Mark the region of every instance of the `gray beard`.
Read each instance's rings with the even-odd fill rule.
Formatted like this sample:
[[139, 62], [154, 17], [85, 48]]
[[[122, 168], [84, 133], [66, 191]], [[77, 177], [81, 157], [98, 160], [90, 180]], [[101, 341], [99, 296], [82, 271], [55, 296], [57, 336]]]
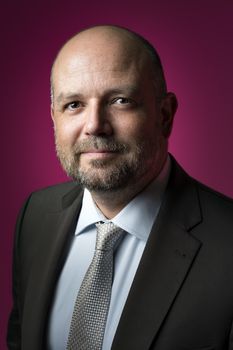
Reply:
[[80, 153], [86, 150], [93, 148], [99, 149], [103, 148], [111, 151], [118, 152], [123, 155], [127, 153], [129, 149], [128, 145], [104, 138], [98, 137], [93, 137], [90, 140], [81, 142], [73, 147], [71, 151], [64, 150], [56, 138], [56, 149], [57, 155], [63, 168], [69, 177], [73, 178], [76, 181], [82, 186], [92, 192], [116, 191], [125, 188], [129, 183], [132, 184], [143, 174], [143, 160], [145, 163], [145, 151], [143, 145], [134, 145], [134, 152], [132, 157], [117, 159], [115, 161], [109, 160], [90, 160], [88, 168], [84, 169], [80, 166]]

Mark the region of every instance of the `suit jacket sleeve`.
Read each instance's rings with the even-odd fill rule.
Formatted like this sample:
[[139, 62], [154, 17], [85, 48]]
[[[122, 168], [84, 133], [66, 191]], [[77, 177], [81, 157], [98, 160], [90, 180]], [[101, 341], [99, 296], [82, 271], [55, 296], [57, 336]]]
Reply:
[[20, 232], [24, 216], [30, 197], [29, 197], [24, 204], [19, 214], [18, 219], [16, 225], [14, 241], [13, 260], [12, 283], [13, 305], [10, 315], [8, 323], [7, 340], [7, 345], [9, 350], [21, 350], [21, 318], [20, 293], [20, 280], [19, 257], [19, 249], [18, 249], [20, 237]]

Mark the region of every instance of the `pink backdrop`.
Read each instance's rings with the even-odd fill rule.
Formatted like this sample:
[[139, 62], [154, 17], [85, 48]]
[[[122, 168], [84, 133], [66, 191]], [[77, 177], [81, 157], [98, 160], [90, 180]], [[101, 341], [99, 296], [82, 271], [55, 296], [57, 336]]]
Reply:
[[177, 93], [179, 104], [179, 108], [176, 116], [173, 134], [170, 141], [170, 150], [185, 169], [196, 178], [229, 196], [233, 196], [233, 173], [232, 158], [233, 140], [232, 136], [233, 120], [232, 116], [233, 46], [233, 2], [229, 0], [189, 0], [159, 0], [138, 2], [123, 0], [112, 2], [103, 0], [95, 1], [28, 1], [8, 1], [2, 12], [1, 27], [1, 67], [4, 71], [1, 75], [1, 128], [2, 196], [1, 238], [0, 250], [1, 286], [0, 291], [2, 304], [0, 314], [0, 350], [5, 350], [4, 340], [7, 316], [11, 305], [10, 288], [11, 250], [14, 225], [17, 213], [24, 199], [32, 191], [67, 179], [59, 167], [54, 151], [52, 125], [49, 112], [49, 78], [50, 66], [58, 49], [67, 38], [84, 27], [97, 24], [108, 23], [123, 25], [141, 33], [155, 45], [160, 53], [164, 65], [169, 89]]

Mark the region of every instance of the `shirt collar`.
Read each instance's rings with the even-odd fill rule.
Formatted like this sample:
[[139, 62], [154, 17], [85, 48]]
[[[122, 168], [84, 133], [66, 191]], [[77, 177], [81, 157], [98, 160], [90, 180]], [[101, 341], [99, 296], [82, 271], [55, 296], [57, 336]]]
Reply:
[[[129, 233], [146, 242], [156, 218], [162, 201], [162, 197], [167, 184], [170, 172], [170, 159], [169, 155], [162, 170], [155, 180], [154, 180], [141, 192], [126, 205], [111, 221]], [[75, 235], [82, 233], [90, 229], [96, 222], [101, 221], [108, 222], [106, 218], [96, 206], [89, 191], [85, 188], [83, 198], [82, 207], [76, 229]]]
[[102, 221], [106, 221], [106, 217], [99, 211], [95, 204], [93, 200], [90, 192], [86, 189], [85, 188], [84, 192], [81, 211], [79, 217], [76, 229], [75, 234], [76, 235], [87, 230], [93, 225], [97, 222]]

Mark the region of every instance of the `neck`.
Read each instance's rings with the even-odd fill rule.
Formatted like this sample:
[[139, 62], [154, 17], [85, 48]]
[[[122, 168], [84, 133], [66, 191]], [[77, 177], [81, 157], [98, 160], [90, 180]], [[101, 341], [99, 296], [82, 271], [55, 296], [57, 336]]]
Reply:
[[92, 197], [94, 201], [97, 206], [107, 219], [111, 219], [117, 215], [139, 192], [141, 192], [142, 189], [137, 188], [136, 190], [134, 187], [134, 191], [128, 187], [126, 189], [114, 191], [110, 191], [103, 193], [92, 192]]

